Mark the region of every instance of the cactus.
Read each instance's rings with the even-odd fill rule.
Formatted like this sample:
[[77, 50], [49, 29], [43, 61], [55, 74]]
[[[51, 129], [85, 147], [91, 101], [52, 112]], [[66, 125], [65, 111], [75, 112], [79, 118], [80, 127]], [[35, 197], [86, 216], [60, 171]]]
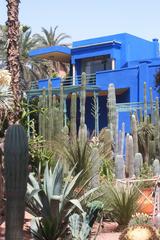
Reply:
[[48, 129], [49, 127], [48, 135], [49, 145], [51, 148], [52, 134], [52, 83], [50, 79], [48, 81]]
[[135, 156], [136, 153], [138, 153], [138, 141], [137, 128], [137, 124], [135, 115], [132, 115], [132, 129], [133, 143], [133, 155]]
[[70, 116], [70, 132], [71, 138], [75, 138], [77, 135], [77, 126], [76, 121], [77, 121], [76, 117], [77, 111], [77, 97], [76, 93], [72, 93], [71, 100]]
[[153, 104], [153, 98], [152, 87], [150, 87], [149, 91], [150, 89], [150, 106], [151, 120], [152, 125], [154, 122], [154, 117]]
[[134, 163], [133, 148], [133, 139], [131, 135], [127, 134], [126, 141], [126, 172], [129, 177], [133, 177], [134, 173]]
[[[47, 135], [46, 130], [46, 124], [47, 126], [46, 119], [47, 121], [46, 116], [45, 114], [42, 114], [42, 124], [41, 122], [42, 128], [42, 135], [44, 138], [45, 140]], [[47, 104], [46, 101], [46, 91], [47, 90], [43, 89], [42, 94], [42, 108], [45, 109], [46, 109]]]
[[87, 134], [88, 136], [87, 127], [85, 123], [84, 125], [79, 127], [78, 136], [78, 142], [79, 140], [81, 150], [83, 151], [83, 149], [87, 141]]
[[134, 172], [136, 177], [138, 177], [140, 175], [141, 169], [143, 165], [143, 161], [142, 154], [140, 153], [136, 153], [134, 159]]
[[146, 82], [144, 82], [144, 122], [147, 123], [147, 89]]
[[28, 168], [28, 141], [27, 136], [23, 127], [17, 124], [18, 125], [13, 125], [8, 128], [5, 139], [4, 152], [5, 173], [6, 193], [7, 202], [6, 203], [6, 240], [23, 240], [23, 225], [24, 215], [25, 201], [24, 203], [27, 184]]
[[125, 178], [125, 173], [124, 160], [122, 155], [116, 155], [115, 162], [115, 171], [116, 177], [117, 179], [121, 179]]
[[60, 129], [59, 130], [61, 131], [64, 125], [64, 94], [63, 89], [63, 85], [61, 82], [60, 89], [60, 105], [59, 112], [60, 110], [59, 115], [59, 125]]
[[116, 99], [115, 88], [114, 84], [109, 84], [108, 91], [108, 99], [107, 103], [108, 111], [108, 122], [109, 127], [111, 130], [114, 141], [115, 141], [116, 132], [117, 128], [117, 122], [116, 105]]
[[86, 96], [86, 74], [84, 73], [82, 73], [82, 77], [80, 78], [82, 78], [81, 87], [80, 104], [80, 114], [81, 112], [80, 119], [80, 124], [82, 127], [85, 123], [85, 112]]
[[153, 172], [154, 176], [159, 176], [160, 174], [160, 163], [158, 159], [155, 159], [153, 162]]

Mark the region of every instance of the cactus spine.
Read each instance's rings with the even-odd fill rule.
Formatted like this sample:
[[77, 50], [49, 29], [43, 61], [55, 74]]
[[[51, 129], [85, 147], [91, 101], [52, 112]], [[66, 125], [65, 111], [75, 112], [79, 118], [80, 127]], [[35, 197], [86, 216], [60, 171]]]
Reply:
[[76, 123], [77, 119], [76, 121], [77, 107], [77, 97], [76, 93], [72, 93], [71, 98], [71, 107], [70, 112], [71, 110], [70, 117], [71, 115], [70, 122], [71, 120], [70, 130], [71, 138], [76, 138], [77, 134], [77, 127]]
[[6, 192], [6, 196], [7, 200], [6, 205], [6, 240], [23, 240], [23, 222], [24, 218], [25, 198], [26, 189], [27, 185], [28, 167], [28, 139], [23, 127], [20, 125], [13, 125], [8, 128], [6, 135], [4, 149], [5, 174]]

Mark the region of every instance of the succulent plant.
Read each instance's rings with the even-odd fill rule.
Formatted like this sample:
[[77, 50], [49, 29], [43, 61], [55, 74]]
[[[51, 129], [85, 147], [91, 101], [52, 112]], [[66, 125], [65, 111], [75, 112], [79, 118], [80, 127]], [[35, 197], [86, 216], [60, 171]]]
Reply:
[[25, 195], [27, 186], [28, 168], [28, 141], [26, 133], [23, 127], [18, 124], [16, 124], [9, 127], [7, 131], [5, 139], [4, 152], [5, 174], [6, 192], [6, 196], [7, 200], [6, 205], [6, 239], [9, 240], [17, 239], [18, 240], [23, 240], [23, 225], [24, 217], [25, 199]]
[[141, 239], [146, 240], [156, 240], [160, 239], [158, 238], [155, 230], [151, 226], [143, 224], [139, 224], [141, 225], [137, 225], [126, 228], [122, 233], [119, 238], [119, 240], [143, 240]]

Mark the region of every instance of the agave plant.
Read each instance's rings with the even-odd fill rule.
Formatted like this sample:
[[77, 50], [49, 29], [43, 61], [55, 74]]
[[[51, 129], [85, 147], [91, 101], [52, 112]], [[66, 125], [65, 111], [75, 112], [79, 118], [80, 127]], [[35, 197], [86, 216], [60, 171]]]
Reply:
[[28, 191], [26, 197], [26, 202], [28, 210], [34, 217], [35, 215], [34, 227], [31, 227], [31, 231], [35, 239], [44, 240], [54, 240], [66, 234], [67, 227], [68, 223], [68, 218], [75, 208], [83, 212], [81, 202], [97, 189], [92, 189], [82, 195], [75, 191], [78, 183], [78, 179], [82, 176], [80, 171], [76, 176], [72, 177], [74, 168], [69, 172], [67, 176], [64, 181], [63, 174], [63, 166], [58, 161], [53, 171], [47, 165], [45, 170], [43, 183], [37, 181], [32, 173], [29, 177]]
[[107, 205], [107, 207], [105, 203], [105, 211], [107, 211], [111, 217], [112, 220], [116, 221], [119, 225], [120, 228], [128, 225], [129, 222], [133, 214], [135, 214], [138, 208], [138, 203], [137, 201], [140, 195], [140, 193], [137, 187], [135, 186], [115, 186], [112, 184], [107, 184], [107, 188], [105, 198]]

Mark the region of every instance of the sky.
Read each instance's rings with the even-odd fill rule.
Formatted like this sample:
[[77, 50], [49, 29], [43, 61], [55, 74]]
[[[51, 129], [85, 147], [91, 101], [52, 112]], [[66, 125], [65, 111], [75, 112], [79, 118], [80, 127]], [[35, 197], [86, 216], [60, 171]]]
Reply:
[[[126, 32], [152, 41], [153, 38], [160, 38], [160, 0], [78, 0], [21, 0], [20, 6], [19, 17], [22, 24], [31, 26], [33, 33], [41, 33], [41, 27], [50, 28], [50, 26], [54, 27], [58, 25], [59, 33], [63, 32], [71, 36], [71, 41], [103, 36]], [[7, 18], [6, 0], [0, 0], [0, 24], [4, 24]]]

